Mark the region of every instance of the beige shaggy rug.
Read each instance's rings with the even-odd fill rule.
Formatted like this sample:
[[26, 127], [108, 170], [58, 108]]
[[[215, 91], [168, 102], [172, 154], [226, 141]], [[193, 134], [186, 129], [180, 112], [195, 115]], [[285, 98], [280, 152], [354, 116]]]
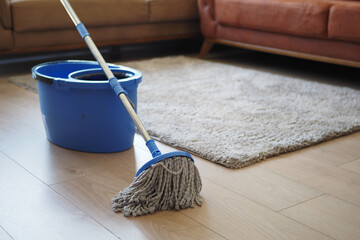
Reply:
[[[324, 141], [360, 130], [360, 91], [348, 88], [332, 86], [239, 67], [207, 60], [200, 60], [196, 58], [183, 56], [155, 58], [156, 59], [119, 63], [140, 70], [143, 74], [143, 81], [138, 88], [138, 114], [151, 135], [160, 141], [185, 150], [209, 160], [230, 168], [240, 168], [270, 157], [309, 146]], [[16, 77], [10, 78], [13, 83], [29, 88], [34, 88], [35, 81], [27, 78]]]

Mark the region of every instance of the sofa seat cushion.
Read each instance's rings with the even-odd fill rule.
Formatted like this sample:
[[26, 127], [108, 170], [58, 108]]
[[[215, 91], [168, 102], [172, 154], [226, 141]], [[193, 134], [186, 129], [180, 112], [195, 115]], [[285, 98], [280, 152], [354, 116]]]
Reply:
[[12, 27], [11, 16], [10, 4], [8, 0], [1, 0], [0, 3], [0, 20], [2, 27], [4, 27], [6, 29], [10, 29]]
[[347, 41], [360, 42], [360, 2], [350, 2], [348, 3], [343, 3], [335, 4], [331, 7], [329, 17], [329, 37], [334, 39], [343, 40]]
[[[178, 22], [150, 24], [141, 24], [116, 26], [88, 28], [88, 30], [97, 46], [120, 44], [126, 44], [136, 42], [140, 39], [152, 39], [152, 41], [164, 37], [170, 36], [193, 35], [197, 35], [199, 31], [198, 21], [185, 21], [183, 22]], [[66, 29], [62, 30], [47, 31], [31, 32], [15, 32], [14, 35], [16, 48], [26, 48], [31, 47], [35, 48], [61, 46], [61, 47], [77, 45], [78, 46], [86, 47], [85, 43], [74, 29]], [[0, 38], [1, 36], [1, 30], [0, 32]]]
[[327, 25], [328, 15], [331, 5], [329, 2], [305, 0], [215, 0], [215, 17], [218, 22], [223, 25], [273, 32], [300, 36], [319, 37], [327, 37]]
[[[148, 22], [148, 5], [146, 0], [71, 0], [71, 4], [82, 22], [88, 27], [96, 27], [144, 23]], [[34, 1], [24, 0], [12, 0], [13, 26], [15, 31], [21, 32], [24, 31], [37, 31], [74, 28], [73, 24], [59, 0], [38, 0]]]
[[0, 25], [0, 50], [2, 50], [11, 49], [14, 45], [13, 40], [13, 36], [11, 30], [3, 29]]
[[[308, 38], [262, 31], [238, 28], [223, 26], [219, 26], [218, 30], [218, 34], [222, 36], [222, 39], [230, 40], [235, 42], [246, 43], [263, 47], [267, 47], [275, 49], [280, 49], [302, 53], [314, 55], [353, 61], [360, 62], [360, 44], [348, 42], [325, 39]], [[294, 56], [299, 56], [295, 52]]]

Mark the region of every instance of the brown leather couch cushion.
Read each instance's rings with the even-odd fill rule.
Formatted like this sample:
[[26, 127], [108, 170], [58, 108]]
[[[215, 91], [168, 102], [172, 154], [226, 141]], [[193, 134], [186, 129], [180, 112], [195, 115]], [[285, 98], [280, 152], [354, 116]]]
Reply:
[[328, 14], [331, 4], [327, 2], [323, 2], [307, 0], [217, 0], [215, 3], [215, 18], [220, 24], [225, 25], [266, 31], [271, 32], [282, 33], [301, 36], [322, 37], [327, 37], [327, 26]]
[[[114, 43], [125, 42], [129, 43], [133, 41], [135, 42], [140, 39], [145, 39], [150, 38], [155, 39], [161, 37], [191, 34], [195, 35], [199, 33], [198, 21], [186, 21], [182, 22], [163, 23], [151, 24], [142, 24], [118, 26], [97, 28], [87, 28], [97, 46], [106, 45], [109, 43]], [[15, 47], [19, 48], [34, 47], [51, 47], [71, 45], [76, 44], [80, 44], [84, 47], [87, 47], [75, 29], [66, 29], [64, 30], [31, 32], [14, 32], [15, 43]]]
[[13, 43], [13, 39], [11, 30], [3, 29], [0, 25], [0, 50], [8, 49], [12, 48], [14, 44]]
[[350, 2], [348, 3], [336, 4], [332, 6], [330, 10], [329, 21], [329, 37], [335, 39], [343, 40], [348, 41], [360, 42], [360, 2]]
[[219, 26], [218, 31], [218, 35], [222, 37], [220, 38], [234, 41], [268, 47], [293, 51], [303, 53], [350, 60], [360, 62], [360, 44], [326, 39], [321, 39], [307, 38], [281, 34], [267, 32], [263, 31], [253, 30], [223, 26]]
[[196, 1], [192, 0], [149, 0], [150, 21], [153, 22], [176, 21], [191, 20], [195, 20], [199, 18], [198, 13], [197, 5]]
[[2, 26], [6, 29], [10, 29], [12, 27], [11, 14], [9, 2], [9, 0], [1, 0], [0, 3], [0, 21]]
[[[72, 0], [71, 3], [74, 9], [83, 23], [88, 27], [119, 25], [144, 23], [148, 22], [148, 6], [146, 0], [103, 0], [99, 1], [87, 0]], [[38, 0], [34, 1], [22, 0], [12, 0], [13, 23], [15, 31], [22, 32], [20, 31], [50, 30], [71, 28], [73, 24], [59, 0]]]

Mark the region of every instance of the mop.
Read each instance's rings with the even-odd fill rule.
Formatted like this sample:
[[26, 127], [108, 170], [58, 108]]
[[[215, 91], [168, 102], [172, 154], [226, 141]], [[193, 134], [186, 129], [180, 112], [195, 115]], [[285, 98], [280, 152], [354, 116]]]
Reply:
[[201, 206], [202, 201], [199, 195], [202, 185], [200, 175], [192, 157], [188, 152], [178, 151], [162, 154], [156, 145], [155, 141], [150, 137], [136, 113], [134, 109], [134, 105], [127, 96], [125, 91], [106, 63], [89, 34], [83, 23], [81, 23], [75, 12], [67, 0], [60, 0], [66, 10], [74, 23], [78, 31], [104, 72], [112, 88], [123, 104], [144, 140], [153, 158], [145, 164], [137, 171], [134, 179], [130, 186], [122, 190], [111, 199], [113, 212], [122, 212], [124, 216], [137, 216], [154, 213], [156, 211], [173, 209], [178, 210], [196, 206], [195, 204]]

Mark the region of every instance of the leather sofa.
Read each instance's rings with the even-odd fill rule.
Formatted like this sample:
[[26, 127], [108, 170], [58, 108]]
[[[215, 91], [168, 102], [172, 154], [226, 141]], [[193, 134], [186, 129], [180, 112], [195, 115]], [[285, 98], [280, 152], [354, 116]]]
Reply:
[[[196, 0], [77, 0], [69, 0], [80, 19], [86, 26], [97, 46], [107, 46], [152, 41], [185, 38], [197, 36], [201, 36], [200, 31], [197, 6]], [[0, 55], [22, 53], [32, 53], [42, 51], [60, 50], [86, 47], [62, 5], [59, 0], [0, 0]]]
[[216, 43], [296, 57], [351, 66], [360, 68], [360, 1], [342, 0], [198, 0], [198, 6], [200, 15], [201, 31], [205, 38], [199, 57], [205, 57], [212, 47]]

